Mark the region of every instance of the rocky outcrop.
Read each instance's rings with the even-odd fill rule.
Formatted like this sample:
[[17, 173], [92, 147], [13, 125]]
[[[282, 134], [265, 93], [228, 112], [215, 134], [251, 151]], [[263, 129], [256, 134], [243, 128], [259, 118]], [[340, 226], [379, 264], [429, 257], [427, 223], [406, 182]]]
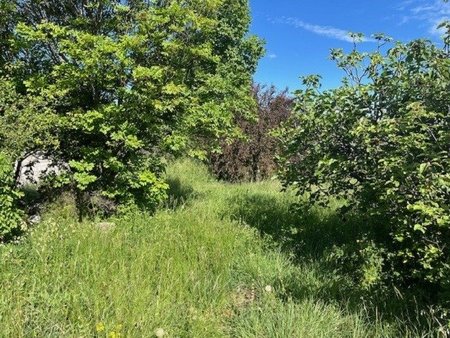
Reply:
[[37, 184], [46, 176], [52, 174], [58, 174], [63, 170], [63, 166], [55, 164], [55, 161], [44, 154], [40, 152], [36, 152], [24, 158], [20, 163], [16, 161], [16, 173], [17, 171], [16, 180], [18, 185]]

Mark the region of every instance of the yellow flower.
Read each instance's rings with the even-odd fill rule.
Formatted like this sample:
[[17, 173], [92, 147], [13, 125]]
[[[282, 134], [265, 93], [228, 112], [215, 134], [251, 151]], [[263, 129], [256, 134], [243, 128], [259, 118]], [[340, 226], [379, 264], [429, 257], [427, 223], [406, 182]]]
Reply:
[[96, 331], [99, 332], [103, 332], [105, 329], [105, 325], [101, 322], [100, 322], [96, 324]]

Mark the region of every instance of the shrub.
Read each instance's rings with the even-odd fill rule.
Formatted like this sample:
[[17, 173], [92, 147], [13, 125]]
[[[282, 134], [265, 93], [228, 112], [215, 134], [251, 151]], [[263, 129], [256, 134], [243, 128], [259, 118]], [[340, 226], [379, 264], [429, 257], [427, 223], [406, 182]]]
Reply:
[[332, 52], [332, 57], [347, 74], [340, 88], [321, 92], [318, 76], [304, 78], [305, 89], [297, 92], [295, 116], [280, 132], [283, 149], [280, 174], [285, 186], [295, 186], [299, 194], [306, 194], [312, 201], [327, 202], [332, 195], [346, 201], [341, 211], [362, 215], [371, 227], [362, 240], [361, 256], [378, 248], [375, 271], [381, 267], [383, 274], [373, 273], [362, 282], [390, 281], [400, 285], [426, 285], [433, 290], [443, 291], [448, 288], [450, 268], [450, 98], [450, 59], [447, 47], [441, 48], [427, 41], [420, 40], [405, 44], [398, 43], [386, 52], [382, 52], [385, 39], [379, 35], [380, 47], [375, 53], [361, 53], [354, 49], [349, 55], [338, 49]]
[[279, 127], [282, 122], [287, 120], [290, 114], [292, 107], [292, 98], [288, 96], [287, 90], [279, 92], [274, 86], [269, 87], [265, 87], [261, 85], [254, 85], [252, 88], [253, 96], [257, 105], [257, 120], [250, 120], [240, 115], [236, 120], [243, 133], [243, 137], [232, 142], [222, 141], [220, 151], [210, 155], [210, 166], [215, 176], [222, 180], [231, 181], [243, 181], [241, 180], [255, 181], [268, 178], [276, 172], [276, 168], [275, 157], [278, 152], [278, 145], [275, 137], [271, 135], [271, 131]]
[[13, 180], [12, 167], [10, 161], [7, 160], [6, 156], [0, 153], [0, 242], [7, 240], [19, 230], [22, 224], [22, 213], [18, 208], [17, 204], [18, 200], [21, 195], [18, 191], [13, 188]]

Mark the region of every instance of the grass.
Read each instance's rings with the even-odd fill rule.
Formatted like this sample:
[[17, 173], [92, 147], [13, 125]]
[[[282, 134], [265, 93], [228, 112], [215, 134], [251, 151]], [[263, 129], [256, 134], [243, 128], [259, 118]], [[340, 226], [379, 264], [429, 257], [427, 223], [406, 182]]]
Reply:
[[[273, 181], [248, 184], [230, 184], [220, 183], [211, 178], [204, 167], [189, 161], [179, 161], [169, 167], [167, 174], [171, 186], [169, 202], [153, 216], [139, 213], [109, 220], [115, 227], [98, 227], [94, 221], [78, 224], [70, 203], [55, 204], [46, 214], [42, 223], [18, 244], [0, 246], [0, 337], [153, 337], [156, 329], [163, 329], [167, 337], [425, 337], [427, 331], [368, 310], [367, 303], [355, 301], [350, 293], [352, 282], [345, 274], [330, 270], [324, 261], [306, 252], [323, 251], [323, 246], [315, 244], [329, 241], [317, 235], [306, 237], [310, 243], [301, 242], [301, 234], [291, 233], [289, 225], [299, 221], [288, 208], [295, 198], [290, 193], [280, 193], [278, 183]], [[327, 217], [323, 214], [316, 217], [319, 223]]]

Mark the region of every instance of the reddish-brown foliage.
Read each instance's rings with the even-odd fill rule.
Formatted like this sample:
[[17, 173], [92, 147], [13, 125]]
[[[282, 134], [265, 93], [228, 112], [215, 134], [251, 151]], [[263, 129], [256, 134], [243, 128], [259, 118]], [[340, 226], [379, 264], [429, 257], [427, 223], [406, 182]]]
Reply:
[[288, 90], [279, 91], [273, 86], [267, 87], [260, 85], [254, 85], [252, 89], [258, 107], [257, 114], [257, 121], [250, 121], [241, 117], [236, 121], [242, 130], [246, 139], [242, 139], [236, 140], [230, 144], [225, 141], [222, 142], [221, 153], [211, 154], [210, 159], [210, 163], [211, 169], [218, 179], [234, 182], [241, 181], [256, 181], [270, 177], [275, 172], [276, 166], [274, 158], [278, 151], [276, 139], [271, 135], [271, 131], [280, 126], [280, 124], [288, 118], [291, 112], [293, 105], [293, 100], [288, 94]]

